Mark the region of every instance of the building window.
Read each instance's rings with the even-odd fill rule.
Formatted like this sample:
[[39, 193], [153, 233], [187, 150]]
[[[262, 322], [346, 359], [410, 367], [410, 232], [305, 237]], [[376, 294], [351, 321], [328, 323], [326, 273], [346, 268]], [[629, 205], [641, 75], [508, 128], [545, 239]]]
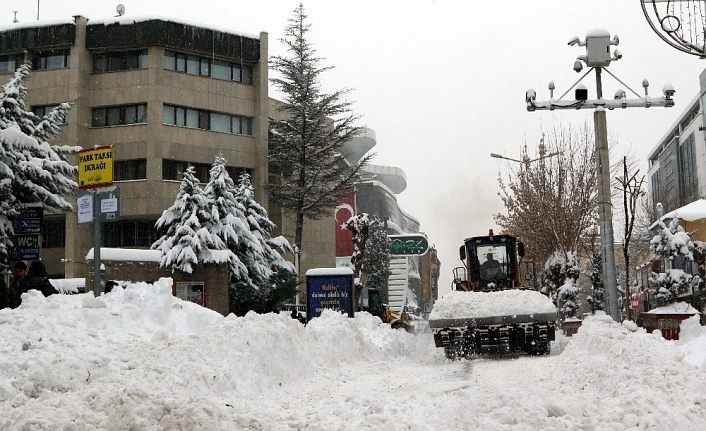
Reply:
[[0, 56], [0, 74], [10, 73], [14, 73], [17, 68], [24, 63], [24, 54], [11, 54], [9, 55], [4, 55]]
[[135, 105], [130, 105], [94, 108], [92, 110], [92, 127], [98, 127], [132, 124], [137, 124], [146, 123], [146, 104], [137, 104]]
[[107, 247], [149, 247], [156, 239], [156, 232], [154, 228], [156, 220], [123, 220], [104, 224], [104, 231], [105, 243]]
[[69, 50], [56, 50], [39, 52], [34, 55], [33, 60], [33, 69], [38, 70], [43, 70], [65, 68], [69, 68]]
[[183, 300], [195, 303], [204, 306], [204, 282], [191, 282], [177, 282], [175, 288], [175, 296]]
[[123, 51], [100, 53], [93, 54], [93, 73], [99, 73], [140, 69], [147, 68], [148, 61], [147, 50], [138, 50], [134, 51]]
[[133, 160], [116, 160], [114, 163], [114, 181], [141, 180], [146, 179], [146, 159], [135, 159]]
[[165, 104], [163, 107], [163, 118], [162, 120], [164, 124], [188, 127], [234, 134], [252, 135], [252, 118], [228, 114], [175, 106]]
[[[48, 115], [53, 110], [59, 106], [57, 105], [46, 105], [44, 106], [32, 106], [32, 112], [36, 115], [41, 119]], [[68, 120], [68, 111], [67, 114], [62, 124], [67, 124]]]
[[169, 50], [165, 50], [163, 64], [165, 69], [189, 74], [202, 76], [225, 80], [230, 80], [246, 84], [252, 84], [253, 80], [252, 66], [220, 60], [180, 53]]
[[[162, 178], [165, 180], [174, 180], [181, 181], [183, 177], [183, 173], [189, 166], [193, 166], [195, 171], [195, 177], [202, 183], [208, 183], [211, 165], [207, 163], [199, 163], [175, 160], [163, 159], [162, 168]], [[239, 167], [229, 166], [226, 169], [230, 176], [236, 182], [242, 173], [247, 172], [251, 175], [253, 170]]]
[[679, 180], [681, 204], [685, 205], [698, 199], [698, 183], [696, 171], [696, 158], [694, 153], [695, 145], [695, 138], [693, 132], [687, 138], [679, 147], [678, 159], [679, 163]]
[[65, 219], [56, 219], [48, 220], [43, 220], [42, 233], [42, 248], [56, 248], [65, 246]]

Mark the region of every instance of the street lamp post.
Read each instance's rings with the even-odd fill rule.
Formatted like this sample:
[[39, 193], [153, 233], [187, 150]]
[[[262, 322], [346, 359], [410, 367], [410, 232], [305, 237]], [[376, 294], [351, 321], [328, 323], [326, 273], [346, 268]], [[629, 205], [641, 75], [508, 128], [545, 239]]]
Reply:
[[[594, 125], [598, 187], [599, 223], [601, 238], [603, 273], [603, 282], [607, 292], [609, 313], [615, 321], [620, 321], [615, 263], [610, 184], [610, 168], [605, 109], [636, 107], [648, 108], [654, 106], [670, 107], [674, 105], [673, 96], [676, 90], [668, 83], [663, 88], [663, 96], [655, 98], [648, 96], [649, 82], [643, 79], [644, 97], [638, 94], [606, 68], [611, 62], [622, 59], [622, 55], [617, 48], [610, 54], [610, 47], [618, 45], [619, 41], [617, 36], [611, 37], [608, 31], [597, 29], [588, 33], [584, 42], [577, 37], [568, 42], [570, 46], [577, 45], [586, 47], [586, 54], [578, 57], [574, 64], [574, 70], [578, 73], [582, 72], [584, 62], [590, 69], [558, 99], [554, 99], [555, 83], [549, 82], [550, 99], [546, 101], [536, 101], [536, 91], [531, 89], [526, 92], [525, 99], [528, 111], [566, 109], [594, 109]], [[619, 89], [612, 100], [603, 98], [602, 74], [603, 70], [638, 97], [627, 99], [625, 90]], [[588, 99], [588, 88], [579, 84], [591, 71], [595, 71], [596, 81], [596, 99]], [[562, 100], [575, 87], [575, 100]]]
[[490, 157], [497, 158], [527, 164], [543, 159], [559, 155], [559, 152], [555, 152], [545, 155], [532, 159], [526, 157], [521, 160], [508, 157], [495, 153], [490, 153]]

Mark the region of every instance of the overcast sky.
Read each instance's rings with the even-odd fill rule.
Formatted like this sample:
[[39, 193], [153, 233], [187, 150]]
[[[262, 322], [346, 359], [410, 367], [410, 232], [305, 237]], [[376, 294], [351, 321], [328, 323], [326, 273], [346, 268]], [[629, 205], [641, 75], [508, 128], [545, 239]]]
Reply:
[[[650, 30], [637, 0], [547, 0], [523, 1], [415, 0], [310, 0], [303, 2], [313, 28], [309, 37], [322, 58], [335, 69], [322, 75], [324, 89], [351, 88], [355, 111], [362, 116], [361, 123], [377, 131], [376, 163], [401, 167], [407, 173], [408, 187], [398, 198], [403, 209], [420, 220], [422, 228], [439, 250], [442, 263], [441, 292], [449, 290], [452, 267], [459, 265], [457, 250], [463, 238], [485, 234], [494, 224], [492, 215], [503, 210], [497, 187], [497, 175], [508, 170], [506, 162], [488, 157], [491, 151], [517, 158], [524, 140], [533, 151], [543, 129], [558, 125], [579, 126], [592, 119], [591, 111], [526, 112], [524, 100], [525, 90], [534, 87], [540, 100], [548, 98], [547, 83], [553, 79], [560, 95], [578, 78], [571, 65], [585, 49], [566, 45], [569, 39], [600, 26], [619, 36], [623, 59], [610, 65], [610, 70], [638, 92], [644, 77], [651, 81], [651, 95], [660, 96], [663, 84], [670, 81], [676, 89], [676, 107], [609, 111], [608, 126], [611, 137], [618, 142], [614, 158], [629, 150], [643, 160], [699, 90], [699, 75], [706, 63], [667, 46]], [[299, 2], [294, 0], [124, 1], [128, 16], [161, 15], [251, 34], [268, 31], [270, 56], [284, 53], [280, 42], [285, 24]], [[98, 20], [115, 15], [116, 1], [89, 0], [42, 0], [39, 19], [63, 19], [79, 14]], [[4, 0], [0, 12], [0, 26], [10, 23], [15, 9], [21, 22], [36, 20], [37, 3], [29, 0]], [[606, 79], [603, 93], [609, 96], [621, 85]], [[591, 98], [596, 94], [593, 80], [587, 82]]]

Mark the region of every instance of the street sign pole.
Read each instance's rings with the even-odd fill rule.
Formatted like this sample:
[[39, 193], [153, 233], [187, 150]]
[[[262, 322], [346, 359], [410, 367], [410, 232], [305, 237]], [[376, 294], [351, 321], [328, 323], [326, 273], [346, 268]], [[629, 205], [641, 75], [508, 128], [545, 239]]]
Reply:
[[99, 192], [99, 188], [93, 189], [93, 212], [94, 234], [94, 270], [93, 289], [94, 297], [99, 297], [101, 290], [101, 259], [100, 255], [101, 241], [101, 220]]

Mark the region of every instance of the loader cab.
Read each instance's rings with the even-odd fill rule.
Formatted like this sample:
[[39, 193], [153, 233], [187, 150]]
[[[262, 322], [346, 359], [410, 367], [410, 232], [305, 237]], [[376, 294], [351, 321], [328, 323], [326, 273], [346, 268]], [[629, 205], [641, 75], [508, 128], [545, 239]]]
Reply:
[[460, 250], [460, 256], [465, 262], [472, 290], [500, 290], [516, 287], [518, 276], [518, 255], [524, 255], [524, 245], [514, 237], [507, 235], [493, 235], [492, 230], [490, 235], [466, 239]]

